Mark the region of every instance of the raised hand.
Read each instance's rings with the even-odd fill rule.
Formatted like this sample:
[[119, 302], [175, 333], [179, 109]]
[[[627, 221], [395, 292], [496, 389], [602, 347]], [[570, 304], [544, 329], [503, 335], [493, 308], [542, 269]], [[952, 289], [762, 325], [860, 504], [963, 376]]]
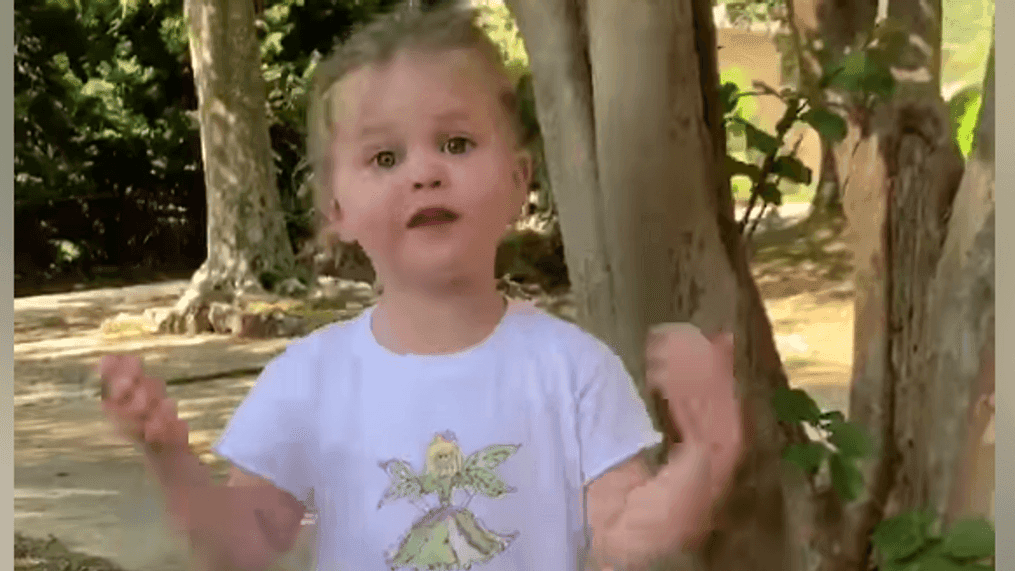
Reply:
[[743, 446], [743, 432], [740, 402], [736, 392], [736, 381], [733, 373], [734, 357], [733, 334], [722, 334], [711, 340], [707, 339], [700, 330], [690, 324], [672, 323], [654, 327], [650, 334], [647, 349], [647, 382], [650, 388], [658, 389], [667, 400], [669, 409], [681, 432], [683, 440], [681, 448], [687, 454], [702, 454], [708, 463], [708, 476], [711, 481], [710, 495], [715, 499], [724, 492], [741, 457]]
[[185, 422], [178, 418], [175, 403], [166, 396], [165, 384], [161, 381], [143, 375], [141, 360], [134, 356], [114, 355], [101, 358], [98, 371], [102, 380], [103, 409], [120, 434], [145, 448], [146, 452], [155, 454], [185, 450], [188, 445], [188, 428]]

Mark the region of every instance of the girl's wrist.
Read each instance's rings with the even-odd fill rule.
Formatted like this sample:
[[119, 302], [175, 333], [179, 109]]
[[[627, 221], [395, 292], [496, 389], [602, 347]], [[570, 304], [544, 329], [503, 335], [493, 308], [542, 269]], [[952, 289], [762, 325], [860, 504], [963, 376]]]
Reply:
[[172, 449], [146, 449], [146, 460], [150, 468], [163, 488], [209, 484], [211, 480], [210, 471], [188, 447], [183, 447]]

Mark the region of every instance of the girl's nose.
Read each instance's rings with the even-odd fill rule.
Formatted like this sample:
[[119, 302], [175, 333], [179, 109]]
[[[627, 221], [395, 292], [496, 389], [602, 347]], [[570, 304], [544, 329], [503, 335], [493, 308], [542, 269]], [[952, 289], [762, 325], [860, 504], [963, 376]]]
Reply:
[[413, 157], [415, 164], [411, 165], [409, 171], [414, 190], [431, 189], [436, 189], [446, 184], [446, 174], [441, 156], [428, 152], [419, 152]]
[[418, 190], [426, 187], [433, 188], [437, 188], [441, 186], [441, 181], [439, 178], [432, 177], [426, 182], [414, 182], [414, 188]]

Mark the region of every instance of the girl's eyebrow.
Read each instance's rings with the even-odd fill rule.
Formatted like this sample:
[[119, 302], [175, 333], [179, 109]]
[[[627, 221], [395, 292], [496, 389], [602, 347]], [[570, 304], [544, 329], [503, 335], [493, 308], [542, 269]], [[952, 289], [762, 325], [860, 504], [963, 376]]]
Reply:
[[442, 122], [464, 121], [470, 119], [470, 115], [466, 112], [461, 110], [452, 110], [437, 115], [437, 119]]
[[[390, 134], [394, 129], [390, 123], [379, 123], [375, 124], [366, 124], [357, 131], [357, 138], [362, 139], [367, 138], [372, 136]], [[441, 123], [462, 122], [470, 120], [472, 116], [463, 110], [451, 110], [436, 115], [436, 120]]]
[[362, 139], [377, 135], [381, 135], [389, 133], [392, 131], [390, 124], [376, 124], [372, 125], [366, 125], [357, 131], [357, 138]]

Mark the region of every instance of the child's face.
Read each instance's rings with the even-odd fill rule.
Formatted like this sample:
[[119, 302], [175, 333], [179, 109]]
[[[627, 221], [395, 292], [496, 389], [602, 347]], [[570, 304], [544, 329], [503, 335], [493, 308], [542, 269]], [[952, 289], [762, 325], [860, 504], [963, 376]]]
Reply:
[[402, 53], [389, 64], [358, 69], [341, 80], [338, 131], [332, 147], [333, 188], [339, 207], [331, 212], [330, 223], [343, 240], [356, 240], [367, 252], [386, 286], [401, 284], [438, 283], [465, 277], [491, 278], [497, 245], [525, 201], [531, 169], [528, 155], [518, 149], [511, 124], [492, 82], [495, 77], [482, 57], [468, 49], [437, 53]]

